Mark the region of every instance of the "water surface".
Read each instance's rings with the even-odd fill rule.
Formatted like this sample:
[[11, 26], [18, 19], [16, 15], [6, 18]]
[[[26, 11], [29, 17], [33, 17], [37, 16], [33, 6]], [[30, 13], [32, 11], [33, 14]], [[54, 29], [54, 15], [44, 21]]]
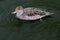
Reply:
[[[60, 27], [60, 0], [0, 0], [0, 40], [60, 40], [60, 31], [59, 33]], [[46, 10], [48, 10], [54, 13], [55, 14], [51, 17], [49, 17], [43, 18], [43, 22], [39, 21], [41, 20], [31, 21], [27, 21], [19, 20], [15, 18], [15, 15], [12, 15], [11, 12], [14, 11], [15, 7], [21, 5], [25, 7], [38, 7], [42, 8]]]

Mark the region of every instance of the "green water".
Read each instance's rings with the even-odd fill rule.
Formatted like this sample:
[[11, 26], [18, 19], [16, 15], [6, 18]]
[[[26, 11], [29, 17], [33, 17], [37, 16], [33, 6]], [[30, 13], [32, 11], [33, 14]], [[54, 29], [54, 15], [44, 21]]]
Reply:
[[[60, 0], [0, 0], [0, 40], [60, 40]], [[14, 15], [11, 14], [12, 11], [14, 11], [15, 7], [18, 6], [21, 5], [25, 7], [33, 7], [31, 6], [36, 7], [38, 7], [49, 10], [55, 14], [51, 16], [53, 17], [49, 17], [43, 18], [43, 22], [39, 21], [41, 20], [31, 21], [24, 21], [16, 19]]]

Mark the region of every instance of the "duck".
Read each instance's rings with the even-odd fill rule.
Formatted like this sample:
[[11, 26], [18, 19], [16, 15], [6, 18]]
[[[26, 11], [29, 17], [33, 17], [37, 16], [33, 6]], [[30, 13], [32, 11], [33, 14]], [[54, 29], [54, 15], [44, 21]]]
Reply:
[[53, 13], [45, 11], [46, 10], [41, 10], [40, 8], [32, 7], [23, 8], [23, 6], [17, 6], [15, 9], [15, 11], [11, 13], [13, 14], [17, 14], [15, 15], [16, 17], [17, 18], [23, 20], [35, 20], [40, 19], [47, 16], [51, 16]]

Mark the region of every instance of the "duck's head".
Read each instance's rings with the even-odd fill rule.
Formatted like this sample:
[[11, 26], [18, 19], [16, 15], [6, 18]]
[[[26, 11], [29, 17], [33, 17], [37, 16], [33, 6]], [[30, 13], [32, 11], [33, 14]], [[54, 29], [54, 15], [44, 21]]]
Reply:
[[18, 6], [16, 7], [14, 12], [12, 12], [12, 14], [21, 13], [21, 15], [23, 11], [23, 7], [22, 6]]

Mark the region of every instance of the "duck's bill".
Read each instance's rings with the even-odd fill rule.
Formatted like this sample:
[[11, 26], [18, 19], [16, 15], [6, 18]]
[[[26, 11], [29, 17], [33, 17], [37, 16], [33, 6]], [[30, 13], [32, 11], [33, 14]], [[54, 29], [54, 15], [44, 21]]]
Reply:
[[16, 14], [16, 11], [15, 11], [10, 14]]

